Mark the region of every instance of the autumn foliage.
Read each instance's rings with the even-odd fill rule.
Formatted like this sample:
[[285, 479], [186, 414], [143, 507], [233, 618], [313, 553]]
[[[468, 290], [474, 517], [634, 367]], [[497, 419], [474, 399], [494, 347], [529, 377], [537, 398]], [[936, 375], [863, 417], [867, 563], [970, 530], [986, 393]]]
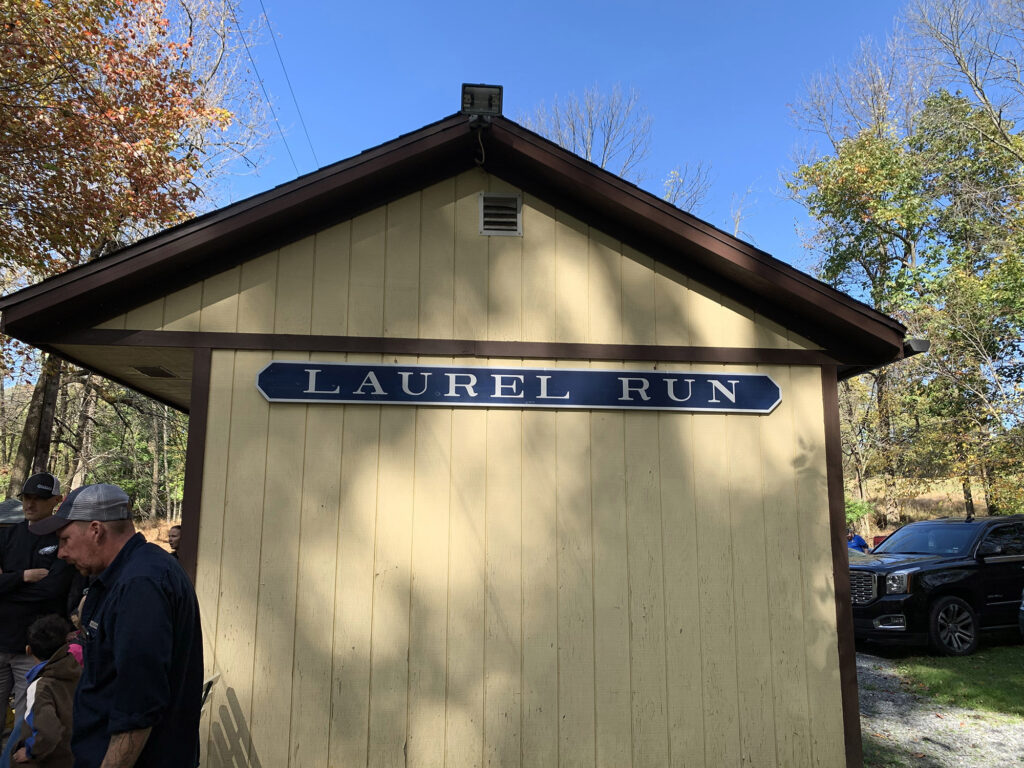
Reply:
[[172, 39], [162, 0], [0, 0], [0, 207], [0, 259], [10, 288], [12, 272], [37, 278], [57, 273], [138, 237], [185, 219], [201, 191], [196, 178], [202, 166], [201, 152], [186, 140], [198, 127], [206, 130], [227, 127], [232, 114], [203, 102], [199, 86], [187, 66], [192, 44], [190, 39]]

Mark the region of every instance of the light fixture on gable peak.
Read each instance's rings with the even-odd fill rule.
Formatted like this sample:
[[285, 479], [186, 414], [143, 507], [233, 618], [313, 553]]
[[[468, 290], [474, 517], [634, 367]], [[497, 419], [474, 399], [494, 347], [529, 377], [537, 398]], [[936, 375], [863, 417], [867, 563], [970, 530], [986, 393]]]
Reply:
[[466, 115], [492, 117], [502, 115], [502, 103], [503, 89], [502, 85], [471, 84], [463, 83], [462, 88], [462, 103], [461, 112]]

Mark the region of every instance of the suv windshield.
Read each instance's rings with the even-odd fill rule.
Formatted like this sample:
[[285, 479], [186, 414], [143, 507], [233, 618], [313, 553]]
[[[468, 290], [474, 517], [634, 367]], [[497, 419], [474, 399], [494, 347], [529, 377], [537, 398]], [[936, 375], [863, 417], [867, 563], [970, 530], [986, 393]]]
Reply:
[[946, 523], [931, 523], [921, 522], [907, 525], [895, 532], [873, 550], [874, 553], [903, 554], [957, 555], [967, 553], [977, 533], [977, 527], [969, 525], [961, 525]]

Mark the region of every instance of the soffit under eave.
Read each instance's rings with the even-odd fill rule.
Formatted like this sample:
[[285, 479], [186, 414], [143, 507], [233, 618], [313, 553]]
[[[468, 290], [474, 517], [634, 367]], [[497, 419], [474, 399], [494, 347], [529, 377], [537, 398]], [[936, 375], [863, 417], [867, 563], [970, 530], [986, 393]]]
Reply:
[[[40, 347], [45, 351], [88, 371], [127, 387], [184, 413], [188, 413], [190, 409], [194, 352], [192, 348], [185, 348], [101, 345], [55, 344]], [[156, 367], [162, 368], [173, 375], [167, 378], [156, 378], [142, 373], [137, 368]]]

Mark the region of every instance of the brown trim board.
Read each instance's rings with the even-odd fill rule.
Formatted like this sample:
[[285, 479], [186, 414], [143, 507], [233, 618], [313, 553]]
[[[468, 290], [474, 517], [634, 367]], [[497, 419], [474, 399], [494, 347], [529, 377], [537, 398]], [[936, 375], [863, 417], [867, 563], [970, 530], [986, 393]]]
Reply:
[[836, 610], [840, 677], [847, 768], [863, 768], [862, 738], [860, 724], [859, 700], [850, 588], [848, 551], [845, 533], [846, 529], [839, 408], [838, 403], [838, 372], [835, 366], [823, 366], [821, 372], [824, 415], [827, 486]]
[[179, 560], [194, 584], [196, 579], [200, 517], [208, 416], [212, 350], [208, 348], [195, 348], [193, 359], [193, 372], [191, 386], [191, 404], [186, 451], [185, 476], [182, 506], [182, 528], [179, 549]]
[[824, 351], [787, 349], [599, 344], [380, 337], [279, 334], [187, 332], [101, 329], [92, 329], [62, 334], [53, 344], [200, 348], [319, 352], [339, 352], [461, 357], [598, 360], [621, 361], [625, 360], [738, 364], [833, 365], [838, 362]]

